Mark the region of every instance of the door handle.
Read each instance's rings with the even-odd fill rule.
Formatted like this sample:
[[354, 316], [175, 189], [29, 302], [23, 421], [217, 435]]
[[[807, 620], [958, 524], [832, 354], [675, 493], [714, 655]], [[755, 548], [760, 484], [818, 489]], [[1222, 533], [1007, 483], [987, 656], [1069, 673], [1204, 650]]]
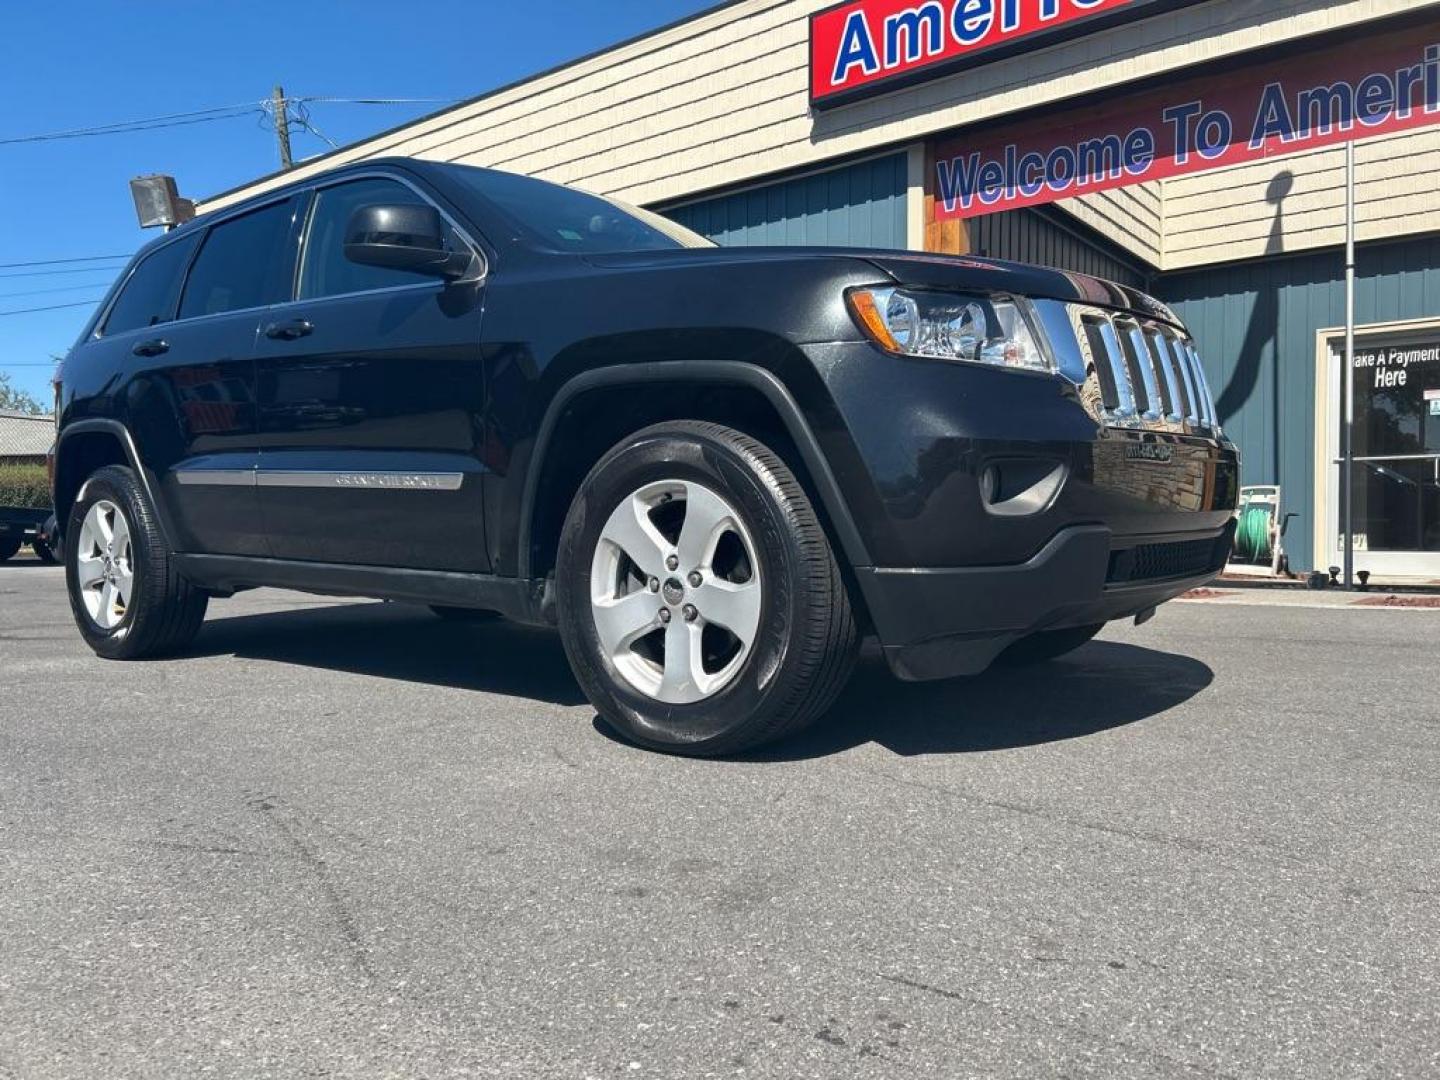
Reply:
[[170, 347], [164, 339], [153, 339], [138, 343], [132, 347], [132, 354], [141, 357], [154, 357], [162, 355], [168, 352]]
[[264, 333], [269, 338], [277, 340], [290, 341], [305, 337], [312, 333], [314, 329], [313, 324], [304, 319], [295, 319], [282, 322], [272, 323], [265, 328]]

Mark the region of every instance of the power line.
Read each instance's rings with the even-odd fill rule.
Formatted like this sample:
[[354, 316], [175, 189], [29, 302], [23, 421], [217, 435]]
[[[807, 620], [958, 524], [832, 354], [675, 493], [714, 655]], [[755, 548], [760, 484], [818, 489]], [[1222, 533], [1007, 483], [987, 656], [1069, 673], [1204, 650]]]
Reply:
[[6, 292], [0, 292], [0, 298], [7, 298], [48, 294], [70, 291], [89, 290], [95, 288], [98, 283], [94, 282], [88, 282], [79, 284], [46, 288]]
[[99, 303], [104, 297], [97, 297], [91, 299], [61, 304], [20, 309], [0, 310], [0, 316], [5, 316], [64, 309], [82, 306], [92, 306]]
[[[310, 109], [304, 99], [289, 99], [295, 106], [296, 115], [294, 119], [295, 124], [304, 130], [308, 131], [325, 142], [333, 149], [338, 149], [338, 144], [315, 126], [311, 118]], [[289, 110], [288, 105], [285, 111], [288, 115]]]
[[130, 255], [123, 254], [119, 255], [80, 257], [6, 263], [0, 263], [0, 268], [7, 268], [37, 266], [54, 265], [83, 262], [111, 261], [121, 259], [129, 259]]
[[93, 267], [12, 272], [8, 273], [0, 273], [0, 279], [11, 278], [27, 278], [41, 276], [48, 276], [82, 274], [112, 273], [122, 268], [119, 265], [106, 267]]
[[251, 102], [236, 105], [129, 121], [8, 138], [0, 138], [0, 145], [8, 145], [68, 139], [107, 134], [121, 134], [235, 118], [259, 111], [260, 103]]
[[[276, 103], [269, 101], [254, 101], [205, 109], [80, 128], [68, 129], [0, 139], [0, 146], [70, 139], [100, 135], [123, 134], [230, 119], [258, 113], [264, 115], [275, 111]], [[455, 104], [464, 99], [416, 98], [353, 98], [322, 96], [282, 98], [284, 105], [311, 103], [386, 106], [418, 104]], [[304, 126], [329, 143], [328, 138], [308, 124]]]
[[315, 126], [311, 120], [305, 118], [297, 121], [300, 127], [314, 135], [329, 145], [332, 150], [339, 149], [339, 144]]
[[287, 99], [291, 101], [333, 104], [394, 105], [409, 104], [453, 104], [464, 99], [416, 98], [352, 98], [321, 96], [304, 96]]

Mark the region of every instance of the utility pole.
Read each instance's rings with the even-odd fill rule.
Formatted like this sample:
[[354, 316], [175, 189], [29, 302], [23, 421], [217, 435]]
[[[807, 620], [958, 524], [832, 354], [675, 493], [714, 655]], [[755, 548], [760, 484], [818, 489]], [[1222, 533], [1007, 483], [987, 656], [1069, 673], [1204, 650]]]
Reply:
[[288, 120], [287, 105], [282, 86], [276, 85], [273, 90], [272, 103], [276, 133], [282, 170], [290, 170], [293, 165]]

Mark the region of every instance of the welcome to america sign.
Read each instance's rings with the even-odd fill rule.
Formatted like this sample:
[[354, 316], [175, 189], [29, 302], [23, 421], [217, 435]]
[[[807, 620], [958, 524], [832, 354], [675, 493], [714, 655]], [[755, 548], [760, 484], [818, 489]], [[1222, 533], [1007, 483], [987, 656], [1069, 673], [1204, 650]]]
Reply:
[[1386, 134], [1440, 123], [1440, 20], [1433, 24], [1351, 42], [1246, 69], [1193, 79], [1122, 100], [1116, 108], [1088, 106], [1024, 125], [1009, 125], [1000, 136], [961, 135], [944, 140], [936, 147], [935, 219], [966, 218]]

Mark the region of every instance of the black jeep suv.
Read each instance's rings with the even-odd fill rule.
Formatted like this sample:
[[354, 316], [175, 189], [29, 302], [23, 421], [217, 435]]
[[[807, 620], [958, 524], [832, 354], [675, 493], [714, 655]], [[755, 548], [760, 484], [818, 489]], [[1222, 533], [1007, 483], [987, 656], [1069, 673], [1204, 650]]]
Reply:
[[1238, 469], [1189, 336], [1166, 306], [1136, 291], [1075, 274], [977, 259], [862, 250], [722, 249], [653, 214], [573, 190], [496, 171], [408, 160], [374, 160], [275, 190], [206, 216], [149, 244], [123, 274], [61, 367], [55, 491], [71, 602], [82, 636], [101, 657], [136, 658], [181, 651], [198, 631], [209, 599], [259, 585], [423, 603], [448, 619], [494, 615], [558, 627], [577, 678], [603, 717], [639, 744], [691, 754], [728, 754], [783, 735], [825, 711], [844, 685], [862, 635], [874, 635], [900, 678], [929, 679], [978, 673], [995, 661], [1051, 658], [1087, 642], [1107, 620], [1139, 616], [1216, 575], [1230, 546]]

